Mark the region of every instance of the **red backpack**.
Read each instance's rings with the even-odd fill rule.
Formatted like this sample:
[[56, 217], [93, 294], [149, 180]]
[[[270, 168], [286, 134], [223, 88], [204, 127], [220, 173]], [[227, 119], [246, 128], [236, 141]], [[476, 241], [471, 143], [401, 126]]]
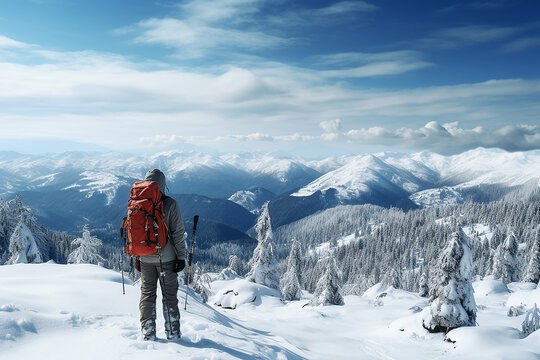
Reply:
[[139, 181], [134, 183], [130, 191], [130, 198], [127, 208], [127, 217], [124, 218], [121, 229], [121, 234], [124, 239], [127, 253], [128, 255], [139, 257], [153, 254], [164, 248], [167, 242], [168, 230], [164, 220], [164, 205], [162, 199], [162, 195], [156, 182], [152, 181]]

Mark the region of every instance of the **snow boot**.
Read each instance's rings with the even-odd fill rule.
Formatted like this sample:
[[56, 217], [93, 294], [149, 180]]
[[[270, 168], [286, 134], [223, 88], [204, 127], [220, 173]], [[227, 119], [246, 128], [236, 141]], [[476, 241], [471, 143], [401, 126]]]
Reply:
[[155, 340], [156, 336], [156, 331], [155, 320], [147, 320], [141, 324], [141, 331], [143, 338], [144, 341], [151, 341]]

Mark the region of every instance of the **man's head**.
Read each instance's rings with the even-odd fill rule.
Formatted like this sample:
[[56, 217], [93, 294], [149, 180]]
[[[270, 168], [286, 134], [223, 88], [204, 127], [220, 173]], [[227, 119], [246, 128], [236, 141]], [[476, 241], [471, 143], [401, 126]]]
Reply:
[[153, 181], [157, 183], [160, 191], [163, 193], [165, 192], [166, 184], [165, 175], [158, 169], [152, 169], [147, 172], [145, 176], [144, 181]]

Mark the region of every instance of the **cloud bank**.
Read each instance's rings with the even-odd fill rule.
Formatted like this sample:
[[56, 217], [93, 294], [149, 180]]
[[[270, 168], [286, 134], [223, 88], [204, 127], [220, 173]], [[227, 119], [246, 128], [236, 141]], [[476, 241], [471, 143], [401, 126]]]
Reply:
[[156, 146], [171, 145], [177, 143], [202, 143], [206, 144], [218, 142], [222, 143], [241, 142], [274, 142], [341, 143], [345, 142], [362, 145], [396, 147], [404, 149], [428, 150], [444, 154], [453, 154], [480, 147], [491, 148], [498, 148], [513, 152], [540, 149], [540, 127], [533, 125], [509, 125], [497, 129], [485, 128], [480, 126], [468, 129], [460, 127], [458, 122], [440, 124], [434, 121], [430, 122], [419, 128], [404, 127], [393, 129], [378, 126], [358, 129], [344, 130], [340, 119], [320, 122], [320, 127], [324, 132], [319, 135], [302, 135], [298, 134], [273, 136], [265, 133], [257, 133], [212, 137], [185, 137], [173, 135], [169, 136], [157, 136], [150, 138], [141, 138], [140, 142]]

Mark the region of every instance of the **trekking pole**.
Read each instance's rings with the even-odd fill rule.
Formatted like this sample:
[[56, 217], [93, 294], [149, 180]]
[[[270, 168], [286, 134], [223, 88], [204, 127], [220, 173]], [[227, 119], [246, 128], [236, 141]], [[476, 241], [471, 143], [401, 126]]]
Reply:
[[164, 311], [166, 311], [168, 324], [169, 324], [169, 331], [171, 335], [173, 333], [172, 324], [170, 316], [170, 312], [169, 303], [167, 296], [165, 285], [165, 273], [163, 269], [161, 255], [161, 248], [158, 244], [157, 247], [158, 251], [160, 266], [160, 271], [159, 280], [164, 301]]
[[124, 278], [123, 263], [123, 259], [121, 263], [122, 268], [121, 272], [122, 276], [122, 283], [123, 295], [125, 295], [125, 285]]
[[186, 287], [186, 292], [185, 305], [184, 310], [188, 309], [187, 308], [187, 303], [188, 293], [189, 287], [190, 273], [192, 262], [193, 252], [194, 254], [195, 236], [196, 230], [199, 217], [200, 216], [196, 215], [194, 217], [193, 231], [191, 247], [191, 250], [188, 257], [188, 271]]
[[122, 280], [122, 285], [123, 295], [125, 295], [125, 284], [124, 277], [123, 262], [124, 264], [123, 256], [126, 250], [125, 249], [125, 242], [124, 231], [123, 227], [121, 227], [120, 232], [121, 237], [124, 241], [124, 245], [121, 257], [121, 261], [120, 261]]

